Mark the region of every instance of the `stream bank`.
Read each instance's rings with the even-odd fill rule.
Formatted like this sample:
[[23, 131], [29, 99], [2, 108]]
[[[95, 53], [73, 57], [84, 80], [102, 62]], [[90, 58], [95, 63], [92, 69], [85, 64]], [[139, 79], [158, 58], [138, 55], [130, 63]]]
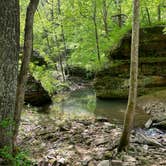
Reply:
[[120, 125], [111, 124], [106, 118], [96, 118], [92, 116], [71, 116], [64, 114], [59, 114], [55, 117], [50, 117], [45, 114], [40, 115], [36, 112], [32, 111], [25, 111], [22, 117], [18, 143], [21, 148], [29, 151], [31, 155], [30, 157], [33, 162], [35, 166], [103, 166], [107, 166], [111, 165], [116, 166], [132, 166], [136, 165], [141, 166], [152, 166], [152, 165], [156, 166], [165, 165], [166, 163], [166, 132], [153, 128], [149, 130], [136, 129], [132, 131], [131, 140], [131, 145], [128, 153], [123, 153], [119, 156], [115, 156], [116, 152], [116, 148], [114, 149], [118, 142], [122, 131], [122, 126]]

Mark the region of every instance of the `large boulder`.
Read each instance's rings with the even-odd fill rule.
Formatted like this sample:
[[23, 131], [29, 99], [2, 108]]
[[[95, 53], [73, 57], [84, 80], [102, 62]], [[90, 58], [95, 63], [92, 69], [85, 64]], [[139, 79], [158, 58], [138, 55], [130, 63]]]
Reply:
[[[159, 90], [166, 89], [166, 36], [163, 32], [164, 26], [156, 26], [154, 27], [140, 28], [140, 34], [139, 57], [139, 68], [138, 91], [139, 96], [143, 95]], [[110, 55], [108, 56], [109, 60], [109, 64], [106, 65], [108, 66], [97, 73], [95, 78], [94, 85], [96, 92], [96, 96], [100, 98], [128, 98], [129, 83], [130, 63], [130, 59], [131, 35], [131, 31], [123, 37], [116, 48], [110, 51]]]
[[25, 98], [24, 100], [26, 104], [29, 104], [33, 106], [43, 106], [47, 104], [50, 104], [52, 102], [51, 98], [48, 93], [43, 87], [40, 81], [37, 81], [33, 76], [29, 74], [27, 83], [26, 88], [25, 94]]

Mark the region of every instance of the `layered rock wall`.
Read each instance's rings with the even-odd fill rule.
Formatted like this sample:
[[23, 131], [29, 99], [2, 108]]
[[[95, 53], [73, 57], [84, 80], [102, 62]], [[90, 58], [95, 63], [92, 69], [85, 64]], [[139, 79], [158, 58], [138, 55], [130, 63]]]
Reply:
[[[166, 36], [163, 31], [166, 26], [156, 26], [154, 27], [148, 27], [140, 29], [140, 34], [139, 57], [139, 70], [138, 91], [138, 96], [153, 92], [157, 90], [166, 89]], [[128, 32], [120, 41], [118, 46], [114, 50], [110, 51], [110, 55], [108, 57], [110, 62], [105, 69], [102, 70], [97, 73], [95, 78], [94, 85], [96, 92], [97, 97], [104, 98], [127, 98], [128, 96], [129, 84], [130, 62], [131, 35], [131, 32]]]

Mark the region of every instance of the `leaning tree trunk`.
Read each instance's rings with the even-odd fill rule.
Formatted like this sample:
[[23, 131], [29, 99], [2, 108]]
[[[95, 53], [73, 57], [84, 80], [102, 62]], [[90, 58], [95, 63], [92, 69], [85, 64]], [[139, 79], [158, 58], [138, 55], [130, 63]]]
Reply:
[[15, 145], [16, 143], [16, 139], [18, 132], [19, 125], [20, 121], [21, 111], [23, 107], [24, 101], [25, 87], [27, 80], [27, 74], [28, 76], [30, 58], [32, 54], [33, 46], [33, 29], [34, 15], [36, 11], [39, 1], [40, 0], [30, 0], [29, 7], [28, 5], [26, 16], [25, 26], [24, 43], [24, 48], [22, 62], [20, 72], [18, 79], [17, 95], [17, 99], [15, 112], [14, 117], [15, 122], [14, 129], [14, 135], [13, 140]]
[[1, 0], [0, 5], [0, 149], [4, 148], [6, 145], [9, 149], [9, 152], [12, 152], [12, 143], [13, 127], [12, 129], [13, 123], [13, 119], [15, 107], [16, 97], [17, 80], [18, 68], [19, 45], [19, 1], [17, 0]]
[[137, 86], [138, 68], [138, 57], [139, 39], [139, 0], [133, 0], [133, 17], [132, 34], [132, 38], [131, 51], [131, 55], [130, 74], [130, 83], [129, 96], [127, 109], [125, 117], [124, 126], [123, 132], [121, 137], [120, 142], [118, 149], [119, 152], [123, 151], [121, 150], [126, 150], [129, 144], [130, 136], [131, 128], [132, 130], [134, 116], [136, 104], [137, 90]]

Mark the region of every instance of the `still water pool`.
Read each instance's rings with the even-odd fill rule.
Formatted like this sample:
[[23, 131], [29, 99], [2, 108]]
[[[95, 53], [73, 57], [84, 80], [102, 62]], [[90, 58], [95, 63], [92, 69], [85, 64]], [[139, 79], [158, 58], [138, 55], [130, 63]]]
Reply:
[[[127, 100], [105, 100], [97, 99], [95, 93], [96, 92], [92, 89], [87, 88], [83, 89], [82, 89], [72, 92], [65, 97], [64, 98], [64, 99], [59, 102], [56, 101], [56, 97], [55, 95], [55, 100], [53, 106], [55, 108], [53, 112], [52, 111], [49, 113], [53, 114], [57, 107], [61, 112], [64, 112], [72, 114], [86, 114], [84, 115], [92, 114], [96, 116], [97, 117], [104, 117], [108, 119], [111, 123], [122, 124], [123, 124], [123, 121], [126, 108], [127, 104]], [[139, 110], [136, 111], [135, 126], [141, 126], [147, 121], [148, 117], [143, 111]]]

